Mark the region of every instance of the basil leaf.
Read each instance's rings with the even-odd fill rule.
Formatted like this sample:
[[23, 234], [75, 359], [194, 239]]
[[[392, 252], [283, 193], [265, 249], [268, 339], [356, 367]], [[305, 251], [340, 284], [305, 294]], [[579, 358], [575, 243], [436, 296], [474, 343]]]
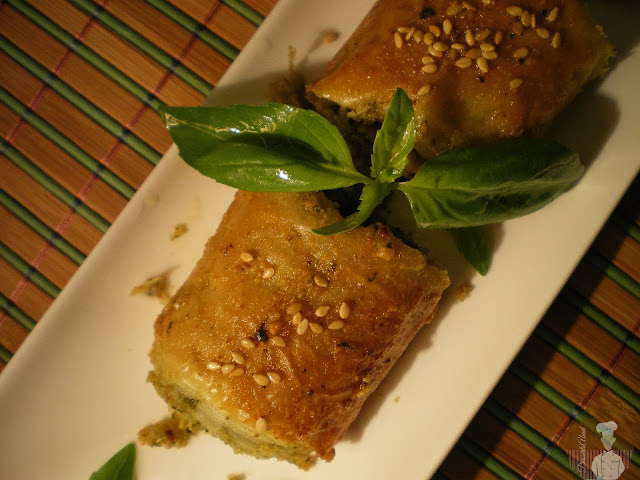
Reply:
[[367, 220], [375, 208], [391, 191], [395, 186], [388, 183], [383, 183], [375, 181], [364, 186], [360, 198], [360, 203], [358, 207], [358, 211], [348, 216], [342, 221], [312, 230], [315, 233], [321, 235], [331, 235], [345, 232], [357, 227]]
[[289, 192], [334, 189], [372, 181], [355, 169], [347, 144], [337, 129], [317, 113], [280, 104], [271, 103], [267, 105], [239, 105], [216, 107], [161, 107], [160, 113], [183, 160], [201, 173], [229, 186], [250, 191]]
[[136, 454], [134, 443], [129, 443], [114, 455], [101, 467], [90, 476], [88, 480], [131, 480], [133, 477], [133, 473]]
[[395, 93], [380, 130], [376, 134], [373, 147], [372, 159], [372, 176], [382, 182], [391, 182], [400, 177], [408, 162], [407, 157], [412, 150], [415, 142], [415, 127], [413, 106], [407, 94], [401, 89], [397, 89]]
[[409, 201], [418, 225], [423, 228], [444, 228], [473, 226], [497, 222], [531, 213], [547, 204], [556, 197], [574, 186], [584, 173], [584, 167], [580, 162], [577, 154], [556, 142], [544, 139], [518, 138], [493, 145], [446, 152], [426, 162], [412, 180], [399, 184], [399, 189], [405, 193]]
[[488, 273], [491, 257], [491, 249], [487, 238], [484, 231], [479, 227], [468, 227], [466, 228], [456, 228], [448, 230], [451, 235], [458, 250], [473, 267], [483, 276]]

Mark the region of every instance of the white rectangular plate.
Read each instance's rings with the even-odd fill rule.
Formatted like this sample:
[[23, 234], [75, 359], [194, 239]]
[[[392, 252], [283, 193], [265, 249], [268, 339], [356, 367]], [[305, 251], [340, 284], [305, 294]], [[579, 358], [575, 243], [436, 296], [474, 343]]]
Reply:
[[[556, 123], [552, 133], [583, 155], [588, 168], [582, 183], [542, 211], [504, 224], [489, 276], [472, 278], [473, 292], [464, 303], [448, 303], [434, 323], [421, 331], [337, 448], [336, 460], [303, 472], [286, 463], [233, 454], [222, 442], [202, 434], [184, 449], [138, 448], [136, 479], [223, 479], [230, 473], [245, 473], [248, 480], [353, 478], [371, 480], [397, 478], [424, 480], [432, 475], [524, 343], [612, 211], [640, 167], [638, 128], [640, 124], [640, 54], [637, 50], [639, 9], [626, 2], [600, 1], [592, 10], [620, 49], [615, 67], [603, 82], [589, 87]], [[152, 324], [162, 305], [151, 298], [128, 295], [132, 287], [152, 275], [168, 272], [174, 289], [186, 278], [233, 196], [233, 191], [197, 174], [181, 163], [172, 147], [30, 335], [0, 376], [0, 478], [16, 480], [85, 479], [119, 448], [136, 437], [139, 428], [166, 415], [166, 407], [145, 379], [150, 366], [147, 354], [152, 341]], [[211, 104], [263, 102], [267, 84], [288, 69], [288, 46], [294, 46], [303, 69], [313, 75], [327, 62], [369, 9], [373, 0], [281, 0], [212, 94]], [[340, 41], [311, 48], [325, 28], [341, 32]], [[186, 221], [190, 231], [175, 241], [168, 240], [173, 226]]]

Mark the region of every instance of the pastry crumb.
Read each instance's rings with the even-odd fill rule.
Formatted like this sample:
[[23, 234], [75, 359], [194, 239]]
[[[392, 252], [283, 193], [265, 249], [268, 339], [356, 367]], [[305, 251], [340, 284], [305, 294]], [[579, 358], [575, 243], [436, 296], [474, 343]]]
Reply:
[[243, 474], [228, 474], [227, 476], [227, 480], [246, 480], [246, 475], [242, 473]]
[[139, 431], [138, 436], [138, 440], [140, 444], [148, 446], [159, 446], [167, 448], [178, 447], [176, 448], [184, 447], [196, 432], [196, 427], [190, 422], [182, 416], [174, 412], [171, 416], [146, 426]]
[[321, 31], [320, 40], [321, 42], [325, 44], [329, 44], [333, 43], [339, 38], [339, 34], [337, 31], [333, 30], [326, 30], [322, 32]]
[[464, 283], [466, 284], [459, 285], [455, 290], [456, 299], [460, 302], [464, 301], [470, 294], [473, 289], [473, 286], [468, 283]]
[[180, 223], [176, 225], [175, 226], [171, 235], [171, 240], [174, 240], [180, 237], [185, 234], [188, 230], [187, 225], [184, 223]]
[[400, 399], [400, 396], [395, 396], [397, 397], [394, 397], [393, 401], [396, 403], [399, 403]]
[[164, 303], [168, 302], [170, 297], [168, 276], [165, 274], [155, 276], [151, 277], [144, 281], [143, 283], [132, 288], [130, 295], [144, 294], [144, 295], [157, 298]]

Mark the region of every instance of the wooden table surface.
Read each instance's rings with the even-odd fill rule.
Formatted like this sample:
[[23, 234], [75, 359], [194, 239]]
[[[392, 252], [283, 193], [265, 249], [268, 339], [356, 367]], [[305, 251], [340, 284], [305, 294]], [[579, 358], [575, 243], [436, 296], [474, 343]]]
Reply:
[[[0, 0], [0, 373], [21, 344], [172, 142], [155, 112], [159, 105], [200, 105], [275, 4], [277, 0], [69, 0]], [[594, 450], [600, 447], [594, 425], [611, 419], [618, 423], [616, 448], [621, 451], [628, 468], [620, 478], [640, 480], [640, 181], [636, 179], [529, 340], [441, 466], [434, 478], [449, 479], [531, 478], [542, 479], [578, 478], [570, 451], [579, 450], [580, 437]]]

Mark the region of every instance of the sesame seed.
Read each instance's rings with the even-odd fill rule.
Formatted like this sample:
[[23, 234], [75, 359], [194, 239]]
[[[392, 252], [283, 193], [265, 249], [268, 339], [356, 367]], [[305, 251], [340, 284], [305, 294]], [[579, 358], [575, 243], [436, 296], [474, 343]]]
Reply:
[[428, 50], [429, 54], [435, 57], [442, 57], [443, 55], [444, 54], [440, 51], [435, 49], [433, 45], [429, 45]]
[[396, 31], [394, 34], [394, 41], [396, 48], [400, 49], [403, 45], [403, 40], [400, 34]]
[[417, 29], [413, 26], [412, 26], [407, 33], [405, 37], [405, 40], [408, 41], [411, 39], [416, 30]]
[[270, 323], [267, 327], [268, 332], [273, 335], [277, 334], [281, 327], [281, 323], [279, 322], [275, 322], [277, 323]]
[[508, 6], [506, 9], [508, 14], [511, 16], [518, 17], [522, 15], [523, 11], [521, 7], [517, 6]]
[[495, 51], [485, 51], [487, 52], [482, 52], [482, 57], [483, 57], [488, 60], [494, 60], [498, 58], [498, 53]]
[[424, 32], [418, 29], [417, 29], [413, 35], [413, 39], [417, 42], [423, 42]]
[[270, 381], [275, 384], [280, 383], [281, 379], [281, 377], [279, 373], [272, 371], [267, 372], [267, 374]]
[[489, 67], [488, 60], [483, 57], [481, 57], [476, 60], [476, 63], [478, 67], [483, 73], [487, 73], [489, 71]]
[[344, 319], [348, 318], [351, 312], [350, 305], [346, 302], [342, 302], [339, 309], [339, 316], [343, 319]]
[[245, 360], [242, 354], [241, 354], [237, 352], [232, 352], [231, 355], [235, 363], [240, 365], [244, 364]]
[[448, 6], [446, 13], [446, 14], [450, 16], [454, 16], [460, 12], [464, 7], [460, 4], [460, 3], [456, 2]]
[[298, 302], [289, 305], [286, 310], [287, 314], [288, 314], [292, 315], [301, 311], [302, 307], [302, 303]]
[[523, 79], [521, 78], [516, 78], [510, 81], [510, 88], [512, 89], [516, 89], [520, 87], [522, 85], [523, 81]]
[[483, 41], [491, 35], [491, 30], [487, 29], [484, 29], [479, 31], [474, 35], [474, 39], [481, 42]]
[[270, 381], [270, 380], [267, 375], [261, 374], [253, 374], [252, 377], [257, 384], [261, 386], [265, 386], [269, 385]]
[[463, 7], [471, 11], [476, 11], [476, 7], [470, 3], [466, 1], [463, 1], [462, 3]]
[[263, 271], [262, 276], [263, 279], [269, 279], [274, 276], [275, 272], [274, 268], [270, 267], [268, 267]]
[[438, 51], [440, 52], [444, 52], [448, 50], [449, 48], [449, 46], [445, 43], [441, 41], [440, 41], [433, 43], [433, 48]]
[[556, 32], [553, 37], [551, 43], [554, 49], [559, 47], [561, 43], [561, 39], [560, 34], [559, 32]]
[[442, 33], [440, 27], [439, 27], [436, 25], [429, 25], [429, 31], [436, 37], [440, 37], [441, 33]]
[[548, 13], [546, 18], [549, 22], [553, 22], [557, 19], [559, 11], [557, 6], [556, 6]]
[[305, 334], [308, 329], [309, 325], [309, 321], [305, 318], [297, 325], [296, 332], [300, 335], [301, 335]]
[[447, 35], [448, 35], [452, 32], [453, 26], [451, 20], [447, 19], [446, 18], [443, 22], [442, 27], [443, 32]]
[[451, 49], [463, 51], [466, 47], [465, 44], [459, 43], [460, 42], [458, 42], [452, 43], [451, 48]]
[[520, 20], [523, 26], [526, 27], [530, 27], [531, 25], [531, 13], [527, 11], [523, 11], [522, 15], [520, 16]]
[[431, 85], [429, 84], [425, 84], [417, 91], [417, 95], [420, 96], [421, 96], [425, 95], [429, 93], [431, 89]]
[[471, 30], [469, 29], [468, 28], [465, 32], [465, 42], [470, 46], [474, 46], [475, 44], [475, 38]]
[[252, 254], [248, 252], [245, 251], [240, 254], [240, 258], [243, 262], [250, 263], [254, 260], [254, 258]]
[[438, 69], [438, 67], [436, 63], [428, 63], [421, 68], [421, 71], [425, 73], [435, 73]]
[[330, 306], [326, 305], [325, 305], [318, 307], [315, 312], [315, 315], [318, 317], [322, 317], [326, 316], [330, 309]]
[[539, 27], [535, 29], [537, 35], [541, 38], [546, 39], [550, 37], [550, 31], [547, 29], [543, 27]]
[[331, 330], [338, 330], [343, 328], [345, 324], [344, 321], [340, 320], [336, 320], [334, 321], [328, 325], [328, 328]]
[[396, 28], [396, 31], [402, 34], [407, 33], [409, 31], [409, 27], [403, 26]]
[[421, 58], [422, 63], [427, 64], [435, 62], [435, 60], [433, 57], [429, 56], [425, 56]]
[[429, 32], [428, 32], [424, 34], [423, 41], [426, 45], [431, 45], [435, 40], [435, 36], [433, 33]]
[[233, 377], [238, 377], [244, 374], [244, 369], [240, 367], [236, 367], [231, 371], [229, 375]]
[[317, 333], [318, 334], [323, 332], [323, 328], [321, 324], [319, 323], [313, 322], [309, 322], [309, 327], [313, 333]]
[[380, 247], [376, 252], [376, 257], [381, 258], [386, 261], [390, 261], [393, 257], [395, 254], [395, 250], [391, 248], [385, 247]]
[[493, 0], [482, 0], [482, 3], [487, 6], [492, 4], [493, 2]]
[[495, 45], [492, 44], [487, 42], [482, 42], [479, 47], [483, 52], [496, 50], [495, 49]]
[[456, 58], [457, 58], [459, 52], [458, 50], [450, 49], [446, 52], [447, 57], [448, 57], [453, 60]]
[[257, 431], [261, 433], [266, 431], [267, 429], [267, 423], [265, 419], [261, 417], [257, 419], [256, 424], [255, 426]]
[[249, 338], [245, 338], [241, 340], [241, 345], [246, 348], [248, 349], [252, 349], [256, 346], [253, 340]]
[[503, 40], [503, 35], [502, 31], [497, 31], [494, 36], [494, 43], [497, 45], [501, 44]]
[[292, 324], [295, 325], [299, 325], [302, 320], [302, 316], [301, 312], [298, 312], [294, 314], [292, 318]]
[[516, 22], [512, 23], [512, 32], [518, 35], [522, 35], [524, 29], [523, 25], [519, 22]]
[[314, 275], [313, 280], [316, 285], [322, 287], [328, 287], [329, 283], [328, 279], [320, 275]]
[[211, 361], [213, 362], [208, 362], [206, 366], [207, 369], [210, 370], [216, 371], [221, 369], [221, 364], [217, 362]]
[[232, 363], [227, 363], [221, 366], [221, 372], [226, 375], [226, 374], [230, 374], [236, 367], [236, 365]]
[[513, 54], [513, 57], [517, 59], [523, 59], [527, 57], [529, 53], [529, 52], [528, 48], [524, 47], [519, 47], [521, 48], [516, 49]]
[[272, 338], [271, 336], [271, 341], [275, 346], [280, 347], [286, 347], [286, 343], [284, 339], [282, 337], [278, 336], [273, 336]]
[[532, 13], [531, 16], [531, 28], [535, 29], [537, 25], [537, 21], [536, 17], [534, 13]]
[[482, 56], [482, 51], [478, 48], [473, 48], [466, 52], [465, 57], [467, 57], [471, 59], [476, 59]]

